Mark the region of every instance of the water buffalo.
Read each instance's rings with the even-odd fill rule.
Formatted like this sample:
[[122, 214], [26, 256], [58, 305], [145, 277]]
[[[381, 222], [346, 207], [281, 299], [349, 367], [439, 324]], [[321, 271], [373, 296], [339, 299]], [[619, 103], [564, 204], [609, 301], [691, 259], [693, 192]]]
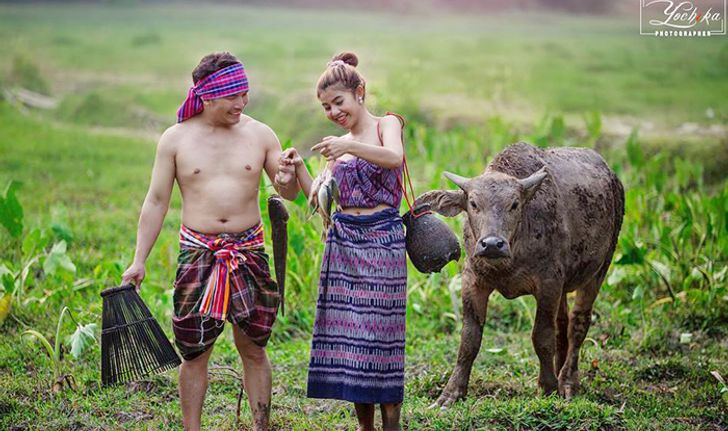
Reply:
[[[427, 192], [418, 198], [418, 203], [429, 203], [435, 212], [451, 217], [465, 211], [464, 240], [467, 257], [462, 275], [463, 327], [456, 366], [445, 388], [435, 404], [444, 407], [465, 396], [473, 362], [480, 348], [489, 295], [496, 290], [509, 299], [528, 294], [535, 296], [537, 305], [532, 341], [540, 363], [538, 383], [546, 395], [556, 390], [568, 399], [578, 391], [578, 355], [590, 324], [592, 307], [613, 256], [624, 214], [624, 193], [622, 184], [598, 153], [590, 149], [570, 148], [541, 149], [525, 143], [516, 143], [499, 153], [480, 176], [469, 179], [445, 172], [445, 176], [457, 185], [461, 190], [438, 190]], [[568, 312], [567, 291], [576, 293], [572, 311]]]

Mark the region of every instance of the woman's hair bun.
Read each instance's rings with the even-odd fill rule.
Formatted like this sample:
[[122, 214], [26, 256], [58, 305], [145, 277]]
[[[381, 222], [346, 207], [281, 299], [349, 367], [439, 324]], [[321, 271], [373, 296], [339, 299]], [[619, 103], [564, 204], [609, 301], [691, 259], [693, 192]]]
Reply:
[[342, 52], [332, 58], [332, 62], [335, 61], [339, 60], [353, 67], [355, 67], [359, 64], [358, 58], [354, 53], [350, 52]]

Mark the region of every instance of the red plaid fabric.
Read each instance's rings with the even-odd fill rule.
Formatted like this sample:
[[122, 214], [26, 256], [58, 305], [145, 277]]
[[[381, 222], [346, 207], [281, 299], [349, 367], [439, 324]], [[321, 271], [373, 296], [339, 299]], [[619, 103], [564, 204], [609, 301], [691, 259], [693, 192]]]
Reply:
[[182, 226], [180, 233], [180, 251], [174, 293], [174, 307], [173, 328], [176, 344], [185, 360], [192, 359], [210, 348], [223, 330], [225, 319], [236, 325], [258, 345], [264, 346], [269, 339], [280, 299], [276, 283], [271, 279], [267, 256], [264, 250], [262, 223], [240, 233], [209, 236]]
[[204, 110], [203, 100], [210, 100], [225, 97], [243, 92], [247, 92], [249, 88], [246, 73], [242, 64], [236, 63], [211, 74], [201, 80], [195, 85], [189, 89], [187, 97], [178, 110], [177, 115], [177, 122], [180, 123], [200, 113]]

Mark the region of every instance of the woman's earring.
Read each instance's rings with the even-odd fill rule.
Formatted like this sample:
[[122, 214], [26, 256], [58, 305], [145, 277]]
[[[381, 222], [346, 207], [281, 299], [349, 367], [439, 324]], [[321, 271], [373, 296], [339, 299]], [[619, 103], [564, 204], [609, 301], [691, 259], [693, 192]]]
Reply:
[[363, 98], [360, 96], [359, 95], [358, 102], [359, 104], [363, 104]]

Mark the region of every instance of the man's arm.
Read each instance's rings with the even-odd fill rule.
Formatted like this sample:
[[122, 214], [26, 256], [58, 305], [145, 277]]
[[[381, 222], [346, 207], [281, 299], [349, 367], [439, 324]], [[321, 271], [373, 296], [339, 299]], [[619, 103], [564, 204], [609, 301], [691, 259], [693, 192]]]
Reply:
[[168, 209], [175, 176], [175, 149], [173, 140], [166, 131], [158, 143], [150, 186], [141, 209], [138, 227], [135, 255], [132, 265], [125, 271], [122, 277], [122, 284], [133, 282], [138, 288], [145, 277], [145, 262], [159, 234]]
[[296, 175], [294, 169], [290, 167], [290, 175], [285, 176], [291, 180], [285, 183], [277, 182], [276, 178], [279, 172], [280, 160], [282, 150], [280, 142], [274, 132], [266, 126], [267, 131], [265, 139], [267, 149], [264, 170], [273, 183], [274, 187], [279, 195], [288, 200], [295, 200], [300, 190], [300, 187], [296, 179]]

